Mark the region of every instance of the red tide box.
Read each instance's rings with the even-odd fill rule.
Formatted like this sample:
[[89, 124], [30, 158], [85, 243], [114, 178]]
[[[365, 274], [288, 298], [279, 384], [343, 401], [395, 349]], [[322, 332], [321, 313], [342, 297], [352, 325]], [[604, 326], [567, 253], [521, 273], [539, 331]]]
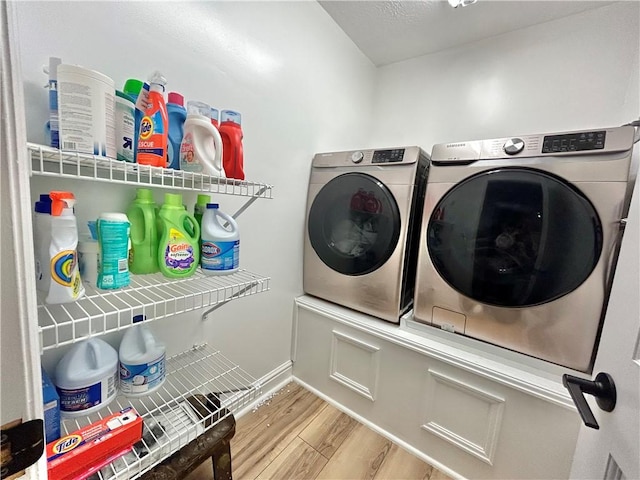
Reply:
[[142, 419], [132, 407], [124, 409], [48, 444], [47, 445], [47, 467], [49, 480], [66, 480], [71, 479], [81, 474], [94, 464], [101, 462], [116, 452], [133, 445], [142, 438]]

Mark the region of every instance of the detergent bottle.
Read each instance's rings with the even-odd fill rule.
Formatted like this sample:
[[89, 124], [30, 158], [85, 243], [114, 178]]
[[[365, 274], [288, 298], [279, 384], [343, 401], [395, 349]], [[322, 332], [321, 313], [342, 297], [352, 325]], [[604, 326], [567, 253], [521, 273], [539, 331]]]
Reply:
[[211, 202], [211, 198], [210, 195], [204, 194], [198, 194], [196, 203], [194, 206], [194, 217], [198, 223], [201, 228], [202, 226], [202, 219], [207, 207], [207, 204]]
[[165, 346], [156, 340], [150, 329], [142, 323], [145, 319], [145, 315], [138, 315], [133, 318], [134, 326], [125, 332], [119, 348], [120, 376], [120, 390], [125, 396], [135, 397], [149, 394], [158, 389], [164, 382], [166, 373], [165, 362]]
[[168, 118], [167, 109], [164, 98], [164, 93], [166, 80], [161, 73], [156, 71], [151, 76], [149, 81], [150, 87], [148, 105], [140, 122], [137, 158], [139, 164], [149, 165], [159, 167], [166, 167], [166, 161], [168, 138]]
[[76, 219], [74, 214], [75, 196], [70, 192], [52, 191], [49, 195], [52, 201], [51, 210], [51, 239], [49, 247], [49, 269], [51, 278], [48, 294], [45, 301], [49, 304], [58, 304], [76, 301], [84, 295], [85, 290], [80, 277], [77, 253], [78, 233]]
[[201, 262], [202, 272], [209, 275], [220, 275], [229, 274], [237, 271], [239, 266], [239, 232], [237, 222], [229, 215], [220, 211], [218, 203], [209, 203], [202, 219], [201, 248]]
[[[131, 78], [126, 81], [123, 88], [123, 93], [133, 100], [134, 104], [134, 134], [133, 139], [134, 161], [135, 163], [137, 160], [137, 151], [138, 147], [140, 123], [143, 116], [143, 110], [138, 108], [139, 102], [138, 103], [139, 96], [143, 88], [144, 82], [140, 80]], [[148, 98], [148, 91], [145, 92], [146, 98]]]
[[130, 223], [126, 215], [118, 212], [110, 213], [102, 213], [97, 221], [99, 257], [97, 280], [97, 287], [101, 289], [117, 289], [130, 285], [130, 274], [128, 266]]
[[244, 180], [245, 176], [243, 168], [243, 147], [242, 142], [243, 138], [243, 134], [241, 126], [241, 117], [240, 113], [230, 110], [223, 110], [221, 113], [221, 122], [219, 128], [219, 132], [222, 139], [223, 147], [223, 166], [227, 177], [240, 180]]
[[164, 202], [158, 214], [159, 237], [158, 262], [161, 273], [165, 276], [171, 278], [184, 278], [192, 275], [198, 267], [200, 255], [199, 246], [200, 227], [194, 217], [186, 211], [183, 205], [181, 195], [166, 193]]
[[186, 171], [206, 174], [217, 177], [226, 177], [222, 163], [222, 140], [218, 131], [211, 122], [211, 107], [204, 103], [190, 100], [187, 104], [187, 116], [184, 126], [184, 134], [180, 149], [180, 169]]
[[151, 190], [143, 188], [139, 188], [136, 193], [136, 197], [128, 209], [126, 213], [130, 223], [130, 230], [131, 248], [128, 259], [130, 272], [134, 274], [147, 274], [159, 272], [158, 261], [158, 245], [157, 218], [157, 206], [154, 201]]
[[180, 169], [180, 146], [182, 141], [184, 124], [187, 114], [184, 105], [184, 97], [180, 94], [176, 92], [169, 92], [168, 97], [167, 109], [169, 121], [168, 153], [167, 168]]

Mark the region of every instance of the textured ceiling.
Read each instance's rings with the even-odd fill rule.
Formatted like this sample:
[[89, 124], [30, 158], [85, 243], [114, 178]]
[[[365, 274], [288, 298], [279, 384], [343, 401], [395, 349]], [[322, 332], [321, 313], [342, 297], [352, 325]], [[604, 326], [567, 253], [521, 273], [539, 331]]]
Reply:
[[435, 52], [578, 13], [587, 10], [601, 7], [617, 2], [586, 0], [559, 1], [549, 0], [538, 1], [522, 0], [479, 0], [475, 4], [465, 7], [452, 8], [446, 0], [392, 1], [340, 1], [319, 1], [320, 4], [361, 50], [375, 65], [380, 66]]

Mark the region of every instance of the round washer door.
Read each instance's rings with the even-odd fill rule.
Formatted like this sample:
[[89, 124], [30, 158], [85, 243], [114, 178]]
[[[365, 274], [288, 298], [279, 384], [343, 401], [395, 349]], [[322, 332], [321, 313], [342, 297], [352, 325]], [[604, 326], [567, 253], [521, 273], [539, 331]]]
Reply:
[[347, 173], [334, 178], [319, 191], [310, 208], [307, 227], [310, 242], [318, 257], [330, 268], [344, 275], [361, 275], [369, 273], [377, 269], [387, 261], [395, 249], [400, 235], [401, 221], [399, 209], [393, 195], [386, 186], [373, 176], [360, 173]]
[[427, 229], [427, 248], [434, 267], [443, 279], [458, 292], [481, 303], [505, 307], [525, 307], [547, 303], [567, 294], [579, 287], [591, 274], [601, 255], [603, 238], [601, 222], [593, 205], [578, 189], [560, 178], [538, 170], [522, 168], [503, 168], [484, 172], [467, 178], [448, 191], [434, 208]]

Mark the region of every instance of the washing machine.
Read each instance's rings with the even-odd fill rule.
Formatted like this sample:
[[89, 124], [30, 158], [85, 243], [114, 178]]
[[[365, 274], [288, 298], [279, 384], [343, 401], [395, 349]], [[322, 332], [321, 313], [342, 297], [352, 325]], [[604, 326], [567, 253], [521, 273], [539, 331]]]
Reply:
[[306, 293], [389, 322], [399, 323], [399, 319], [412, 305], [421, 214], [421, 209], [414, 207], [423, 203], [429, 160], [428, 154], [416, 146], [324, 153], [316, 154], [313, 158], [308, 192], [304, 248], [303, 287]]
[[414, 320], [582, 372], [590, 372], [596, 349], [632, 186], [630, 171], [635, 128], [626, 126], [606, 129], [527, 135], [509, 138], [439, 144], [433, 147], [423, 212], [414, 304]]

